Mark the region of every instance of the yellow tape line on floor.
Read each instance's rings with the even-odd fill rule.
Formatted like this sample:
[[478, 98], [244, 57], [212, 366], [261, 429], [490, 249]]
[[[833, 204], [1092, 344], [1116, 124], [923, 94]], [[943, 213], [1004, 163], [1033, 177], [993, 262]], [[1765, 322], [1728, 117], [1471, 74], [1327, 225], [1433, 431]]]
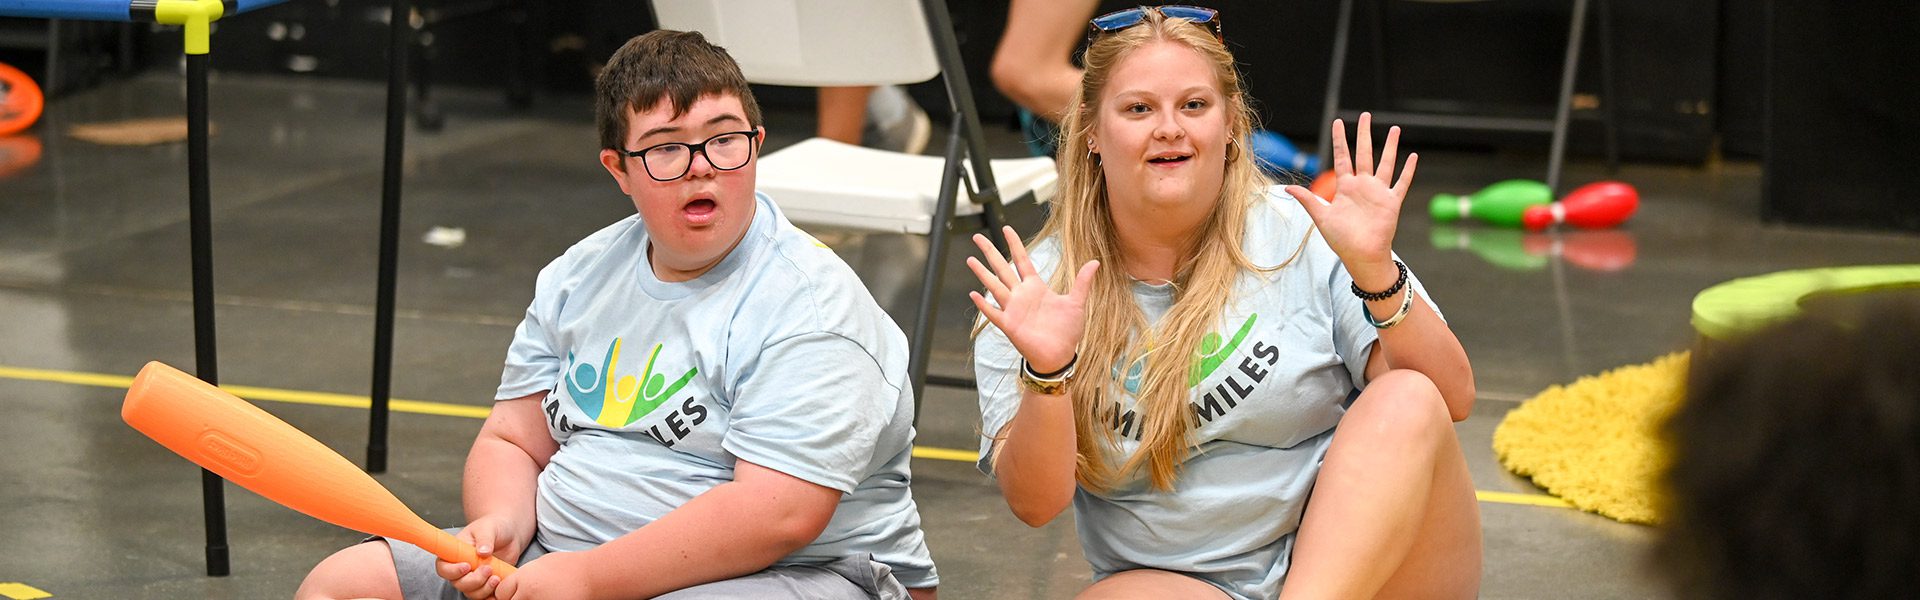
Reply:
[[12, 582], [0, 582], [0, 595], [11, 600], [35, 600], [54, 597], [49, 593], [24, 583]]
[[[372, 402], [367, 397], [341, 394], [222, 384], [220, 388], [245, 399], [350, 408], [369, 408]], [[9, 379], [124, 389], [131, 385], [132, 377], [115, 375], [15, 367], [0, 365], [0, 379]], [[484, 419], [489, 413], [490, 407], [398, 399], [390, 399], [390, 411], [399, 412]], [[1572, 506], [1565, 501], [1549, 495], [1483, 491], [1476, 491], [1476, 497], [1483, 502], [1567, 508]], [[911, 454], [917, 458], [973, 463], [978, 459], [977, 451], [915, 446]]]
[[[352, 395], [221, 384], [219, 388], [246, 399], [351, 408], [369, 408], [372, 402], [368, 397]], [[11, 367], [0, 365], [0, 378], [28, 380], [124, 389], [131, 385], [132, 377], [113, 375]], [[399, 412], [484, 419], [490, 413], [490, 407], [398, 399], [389, 399], [390, 411]]]

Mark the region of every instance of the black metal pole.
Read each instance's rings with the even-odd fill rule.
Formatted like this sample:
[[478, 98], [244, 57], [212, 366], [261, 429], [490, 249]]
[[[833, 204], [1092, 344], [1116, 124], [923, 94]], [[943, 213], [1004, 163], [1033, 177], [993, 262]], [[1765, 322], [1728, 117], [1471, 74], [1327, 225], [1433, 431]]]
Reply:
[[[928, 237], [928, 261], [919, 286], [919, 304], [911, 337], [909, 375], [915, 405], [914, 422], [917, 425], [925, 389], [934, 325], [938, 304], [938, 294], [944, 275], [946, 247], [950, 233], [948, 225], [952, 218], [962, 166], [958, 161], [963, 152], [964, 134], [950, 135], [945, 153], [946, 167], [942, 175], [940, 192]], [[965, 127], [964, 116], [956, 114], [951, 126], [957, 130]]]
[[1761, 97], [1762, 113], [1760, 124], [1762, 141], [1760, 206], [1759, 217], [1764, 224], [1782, 220], [1783, 216], [1778, 201], [1785, 200], [1776, 196], [1774, 174], [1779, 163], [1775, 162], [1776, 155], [1773, 144], [1775, 140], [1774, 121], [1776, 117], [1775, 86], [1775, 72], [1777, 57], [1775, 47], [1779, 31], [1776, 25], [1776, 10], [1779, 0], [1767, 0], [1761, 4], [1761, 15], [1763, 20], [1762, 79]]
[[[1567, 50], [1564, 57], [1562, 77], [1560, 83], [1559, 93], [1550, 152], [1547, 185], [1557, 197], [1561, 190], [1561, 171], [1563, 166], [1571, 109], [1572, 92], [1576, 80], [1587, 6], [1586, 0], [1573, 0]], [[1612, 102], [1611, 97], [1605, 101]]]
[[[186, 54], [187, 64], [189, 193], [192, 287], [197, 377], [211, 384], [218, 383], [213, 293], [212, 248], [210, 217], [210, 186], [208, 148], [208, 76], [209, 54]], [[206, 523], [206, 555], [208, 576], [224, 576], [230, 573], [224, 507], [224, 480], [212, 472], [202, 468], [203, 500]]]
[[392, 358], [398, 235], [405, 130], [407, 114], [407, 47], [410, 15], [407, 0], [391, 0], [388, 84], [386, 116], [385, 156], [382, 187], [380, 241], [369, 440], [367, 450], [367, 470], [372, 473], [385, 472], [387, 460], [387, 437]]
[[[923, 0], [922, 4], [943, 74], [942, 80], [951, 102], [951, 108], [959, 118], [956, 126], [964, 128], [963, 134], [969, 161], [973, 167], [971, 175], [977, 188], [973, 200], [982, 206], [983, 216], [987, 225], [987, 236], [1003, 251], [1007, 248], [1001, 227], [1006, 221], [1001, 205], [1003, 200], [990, 168], [990, 160], [981, 131], [971, 90], [966, 83], [966, 73], [951, 18], [944, 0]], [[935, 234], [944, 231], [945, 224], [937, 224]]]
[[1319, 156], [1324, 167], [1332, 168], [1331, 133], [1332, 122], [1338, 115], [1346, 62], [1353, 8], [1352, 0], [1340, 0], [1334, 31], [1334, 44], [1330, 59], [1328, 81], [1324, 95], [1322, 118], [1318, 124], [1319, 131], [1315, 153]]
[[1618, 98], [1615, 94], [1613, 62], [1611, 10], [1608, 0], [1599, 0], [1595, 6], [1597, 19], [1597, 39], [1599, 46], [1602, 91], [1601, 99], [1605, 122], [1606, 152], [1609, 175], [1617, 175], [1619, 168], [1618, 135]]

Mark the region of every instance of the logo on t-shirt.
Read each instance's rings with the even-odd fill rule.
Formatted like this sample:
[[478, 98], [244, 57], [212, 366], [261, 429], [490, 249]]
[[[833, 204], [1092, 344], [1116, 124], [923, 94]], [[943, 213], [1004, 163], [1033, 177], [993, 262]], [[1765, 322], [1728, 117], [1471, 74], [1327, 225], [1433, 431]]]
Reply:
[[691, 381], [697, 373], [697, 367], [691, 368], [669, 384], [664, 373], [655, 373], [655, 367], [665, 344], [654, 344], [639, 378], [630, 375], [620, 376], [617, 372], [622, 344], [621, 338], [615, 338], [610, 344], [605, 356], [597, 368], [591, 363], [578, 362], [571, 351], [568, 355], [568, 366], [565, 378], [568, 391], [578, 407], [600, 425], [612, 428], [624, 427], [651, 413]]
[[[1257, 341], [1252, 348], [1253, 355], [1239, 363], [1237, 372], [1231, 372], [1218, 384], [1190, 402], [1192, 423], [1196, 429], [1215, 420], [1239, 405], [1270, 372], [1259, 364], [1273, 365], [1279, 357], [1278, 347]], [[1189, 388], [1200, 385], [1219, 369], [1245, 342], [1258, 318], [1256, 313], [1248, 316], [1231, 339], [1223, 345], [1219, 333], [1210, 333], [1204, 337], [1196, 351], [1188, 382]], [[1122, 436], [1138, 440], [1142, 434], [1136, 411], [1131, 409], [1123, 410], [1120, 403], [1114, 402], [1096, 411], [1096, 418], [1106, 423]], [[1133, 362], [1122, 377], [1118, 364], [1113, 370], [1130, 396], [1137, 396], [1143, 379], [1145, 358]]]
[[[1222, 337], [1218, 332], [1210, 332], [1203, 338], [1197, 351], [1187, 386], [1192, 387], [1203, 381], [1223, 364], [1232, 353], [1238, 349], [1254, 326], [1258, 316], [1256, 312], [1249, 316], [1238, 329], [1233, 338], [1223, 347], [1221, 343]], [[1123, 378], [1116, 365], [1114, 376], [1122, 381], [1124, 387], [1130, 395], [1138, 395], [1144, 371], [1145, 357], [1131, 364]]]

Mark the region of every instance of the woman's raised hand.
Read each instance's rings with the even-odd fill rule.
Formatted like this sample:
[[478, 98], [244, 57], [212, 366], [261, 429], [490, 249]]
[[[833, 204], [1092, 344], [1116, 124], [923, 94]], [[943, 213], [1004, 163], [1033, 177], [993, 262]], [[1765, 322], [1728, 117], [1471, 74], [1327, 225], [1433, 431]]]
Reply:
[[970, 292], [970, 298], [985, 317], [1002, 332], [1035, 370], [1044, 373], [1063, 369], [1074, 357], [1085, 330], [1086, 299], [1099, 263], [1091, 260], [1080, 268], [1066, 294], [1055, 293], [1044, 278], [1037, 273], [1022, 242], [1010, 226], [1002, 230], [1009, 246], [1009, 257], [1003, 257], [984, 235], [976, 234], [972, 237], [986, 259], [986, 264], [976, 257], [968, 257], [967, 264], [992, 296], [992, 304], [978, 291]]
[[1361, 113], [1357, 132], [1357, 146], [1350, 156], [1343, 121], [1336, 119], [1332, 124], [1332, 151], [1336, 190], [1333, 198], [1322, 199], [1303, 186], [1289, 185], [1286, 189], [1306, 210], [1332, 249], [1350, 269], [1383, 267], [1390, 273], [1396, 270], [1391, 263], [1391, 250], [1401, 206], [1414, 175], [1418, 154], [1409, 154], [1397, 182], [1393, 177], [1399, 131], [1398, 126], [1390, 128], [1377, 165], [1373, 155], [1370, 113]]

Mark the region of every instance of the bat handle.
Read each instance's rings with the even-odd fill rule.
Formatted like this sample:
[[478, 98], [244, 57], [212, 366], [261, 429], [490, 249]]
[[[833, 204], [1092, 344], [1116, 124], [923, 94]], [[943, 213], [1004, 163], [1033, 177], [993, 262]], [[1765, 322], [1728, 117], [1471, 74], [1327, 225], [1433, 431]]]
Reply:
[[517, 571], [516, 567], [496, 557], [489, 557], [488, 564], [492, 569], [495, 574], [503, 579]]
[[[435, 547], [429, 550], [444, 562], [467, 563], [476, 569], [481, 565], [475, 548], [445, 532], [436, 530]], [[486, 566], [491, 566], [495, 575], [504, 578], [517, 571], [516, 567], [496, 557], [489, 557]]]

